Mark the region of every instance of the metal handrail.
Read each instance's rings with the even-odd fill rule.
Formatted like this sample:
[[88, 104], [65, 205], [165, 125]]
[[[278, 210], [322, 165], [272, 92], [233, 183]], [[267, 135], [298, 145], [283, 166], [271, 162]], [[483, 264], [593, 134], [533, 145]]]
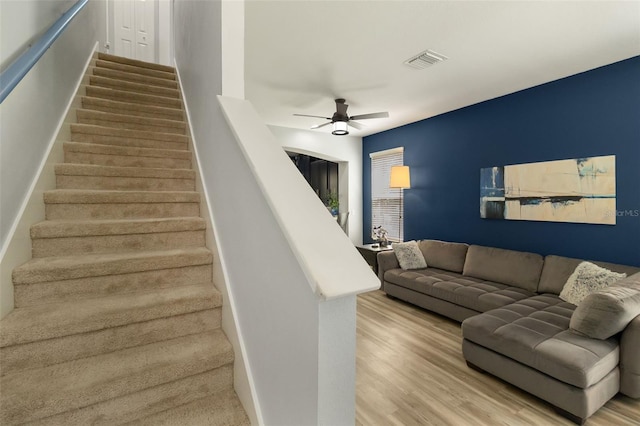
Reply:
[[79, 0], [52, 25], [42, 36], [4, 70], [0, 75], [0, 103], [2, 103], [5, 99], [31, 69], [66, 28], [76, 15], [82, 10], [89, 0]]

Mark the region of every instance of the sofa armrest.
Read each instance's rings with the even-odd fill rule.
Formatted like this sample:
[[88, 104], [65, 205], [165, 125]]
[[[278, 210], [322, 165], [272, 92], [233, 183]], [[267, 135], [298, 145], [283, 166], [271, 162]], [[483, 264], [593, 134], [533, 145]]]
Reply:
[[640, 352], [640, 316], [638, 316], [630, 322], [622, 333], [620, 344], [620, 371], [621, 375], [620, 392], [630, 397], [640, 399], [640, 356], [638, 355]]
[[380, 280], [382, 290], [384, 290], [384, 275], [387, 270], [400, 268], [400, 266], [396, 256], [393, 251], [385, 251], [377, 253], [378, 272], [378, 276]]

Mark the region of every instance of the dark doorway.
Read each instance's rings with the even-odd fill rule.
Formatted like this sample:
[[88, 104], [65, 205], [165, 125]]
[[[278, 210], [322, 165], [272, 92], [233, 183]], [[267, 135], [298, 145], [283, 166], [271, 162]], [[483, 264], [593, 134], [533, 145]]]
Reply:
[[338, 200], [338, 163], [333, 162], [303, 154], [287, 152], [290, 158], [313, 189], [325, 205], [329, 206], [330, 200], [333, 199]]

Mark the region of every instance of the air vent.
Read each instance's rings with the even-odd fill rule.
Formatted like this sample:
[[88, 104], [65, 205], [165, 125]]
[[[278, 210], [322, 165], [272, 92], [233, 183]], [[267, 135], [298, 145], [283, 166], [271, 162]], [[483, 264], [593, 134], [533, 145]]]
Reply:
[[442, 55], [430, 50], [427, 50], [405, 61], [404, 64], [417, 69], [423, 69], [448, 59], [446, 56]]

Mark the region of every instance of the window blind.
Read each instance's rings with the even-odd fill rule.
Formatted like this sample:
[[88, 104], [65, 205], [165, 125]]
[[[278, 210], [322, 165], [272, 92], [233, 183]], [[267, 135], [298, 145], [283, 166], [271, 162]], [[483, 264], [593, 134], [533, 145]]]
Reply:
[[372, 218], [372, 227], [381, 226], [388, 231], [388, 239], [393, 242], [402, 242], [404, 237], [403, 226], [403, 190], [396, 188], [389, 188], [390, 172], [392, 166], [403, 165], [403, 146], [389, 150], [376, 152], [370, 154], [371, 164], [371, 186]]

